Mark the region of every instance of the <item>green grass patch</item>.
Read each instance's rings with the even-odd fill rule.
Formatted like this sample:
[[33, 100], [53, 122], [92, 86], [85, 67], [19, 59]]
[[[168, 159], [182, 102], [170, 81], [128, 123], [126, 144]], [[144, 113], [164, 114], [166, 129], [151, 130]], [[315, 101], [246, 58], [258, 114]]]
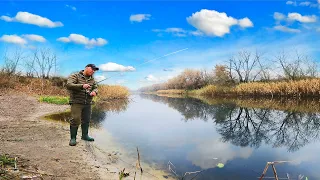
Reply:
[[44, 102], [48, 103], [61, 105], [68, 104], [69, 102], [69, 97], [57, 96], [40, 96], [39, 99], [40, 102]]
[[10, 166], [14, 166], [15, 162], [14, 158], [11, 158], [5, 155], [0, 155], [0, 165], [3, 166], [9, 165]]

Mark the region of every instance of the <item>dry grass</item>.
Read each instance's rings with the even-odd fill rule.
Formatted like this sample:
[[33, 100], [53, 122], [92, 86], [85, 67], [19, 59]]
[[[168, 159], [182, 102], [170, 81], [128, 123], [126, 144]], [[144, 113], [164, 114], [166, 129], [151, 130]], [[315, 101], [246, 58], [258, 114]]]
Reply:
[[120, 99], [127, 98], [130, 94], [128, 88], [124, 87], [125, 86], [115, 85], [99, 85], [98, 88], [98, 99], [106, 100], [107, 99]]
[[157, 94], [182, 94], [180, 95], [185, 94], [186, 94], [186, 91], [185, 90], [177, 89], [169, 89], [167, 90], [159, 90], [158, 89]]
[[296, 98], [305, 97], [320, 97], [320, 79], [307, 79], [305, 80], [292, 81], [280, 82], [260, 82], [244, 83], [240, 84], [233, 88], [221, 87], [210, 85], [198, 90], [191, 91], [190, 95], [191, 94], [209, 96], [213, 97], [214, 96], [247, 96], [254, 97], [258, 96], [275, 97], [292, 97]]
[[258, 95], [274, 96], [299, 97], [315, 97], [320, 95], [320, 79], [308, 79], [304, 80], [293, 81], [281, 82], [262, 83], [254, 82], [256, 83], [251, 83], [241, 84], [235, 87], [234, 90], [235, 93], [241, 95], [249, 95], [253, 96]]
[[9, 76], [5, 74], [0, 74], [1, 75], [0, 82], [0, 87], [2, 91], [12, 91], [26, 94], [31, 95], [51, 95], [64, 96], [68, 95], [68, 94], [67, 90], [63, 87], [55, 85], [54, 83], [58, 83], [56, 81], [52, 81], [52, 79], [47, 79], [33, 78], [21, 76]]
[[[21, 76], [9, 76], [5, 74], [0, 74], [1, 78], [0, 79], [0, 89], [6, 92], [8, 91], [21, 93], [30, 95], [35, 96], [58, 96], [65, 97], [69, 96], [69, 93], [65, 86], [66, 82], [66, 78], [56, 77], [48, 79], [37, 78], [33, 78]], [[129, 90], [125, 87], [121, 86], [117, 86], [99, 85], [98, 88], [99, 88], [98, 99], [121, 99], [129, 97]]]

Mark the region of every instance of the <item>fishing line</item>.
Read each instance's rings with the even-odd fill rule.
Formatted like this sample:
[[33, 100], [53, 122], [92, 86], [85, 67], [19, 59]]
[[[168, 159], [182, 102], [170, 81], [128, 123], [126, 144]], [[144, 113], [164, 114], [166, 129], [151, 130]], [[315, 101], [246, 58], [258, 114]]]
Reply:
[[[145, 64], [150, 62], [153, 61], [163, 58], [167, 56], [168, 56], [184, 51], [188, 49], [189, 48], [185, 48], [183, 49], [169, 53], [164, 55], [160, 57], [155, 58], [142, 63], [135, 67], [138, 67]], [[111, 76], [107, 78], [103, 79], [99, 81], [97, 81], [97, 84], [101, 82], [111, 78], [111, 77], [115, 77], [116, 75], [112, 76]], [[122, 72], [118, 73], [120, 74], [116, 74], [118, 75], [124, 73]]]

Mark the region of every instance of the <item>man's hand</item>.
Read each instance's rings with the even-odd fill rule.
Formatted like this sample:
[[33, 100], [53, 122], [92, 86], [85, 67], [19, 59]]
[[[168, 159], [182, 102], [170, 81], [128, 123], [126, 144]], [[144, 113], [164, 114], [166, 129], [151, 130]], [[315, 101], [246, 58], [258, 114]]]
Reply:
[[92, 91], [90, 94], [90, 96], [96, 96], [96, 92]]
[[91, 86], [88, 84], [83, 84], [83, 88], [85, 89], [89, 89]]

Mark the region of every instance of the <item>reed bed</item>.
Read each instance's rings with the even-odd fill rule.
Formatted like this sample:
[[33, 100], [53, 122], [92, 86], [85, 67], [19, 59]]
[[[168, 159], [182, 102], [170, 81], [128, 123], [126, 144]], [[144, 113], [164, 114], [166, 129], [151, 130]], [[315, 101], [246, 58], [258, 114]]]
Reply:
[[117, 85], [99, 85], [98, 88], [98, 99], [104, 100], [109, 99], [121, 99], [128, 98], [128, 97], [130, 94], [129, 89], [123, 86]]
[[257, 82], [241, 84], [235, 87], [233, 92], [239, 95], [247, 95], [254, 96], [258, 95], [269, 96], [275, 96], [282, 97], [280, 96], [293, 97], [319, 97], [320, 93], [320, 79], [304, 79], [306, 80], [291, 81], [281, 82], [277, 82], [265, 83]]
[[212, 85], [207, 86], [202, 88], [198, 90], [191, 91], [191, 94], [193, 94], [213, 97], [214, 96], [247, 96], [254, 97], [258, 96], [275, 97], [291, 97], [295, 98], [308, 97], [320, 97], [320, 79], [306, 79], [304, 80], [291, 81], [275, 82], [261, 82], [243, 83], [236, 86], [232, 88], [224, 87], [220, 87]]

